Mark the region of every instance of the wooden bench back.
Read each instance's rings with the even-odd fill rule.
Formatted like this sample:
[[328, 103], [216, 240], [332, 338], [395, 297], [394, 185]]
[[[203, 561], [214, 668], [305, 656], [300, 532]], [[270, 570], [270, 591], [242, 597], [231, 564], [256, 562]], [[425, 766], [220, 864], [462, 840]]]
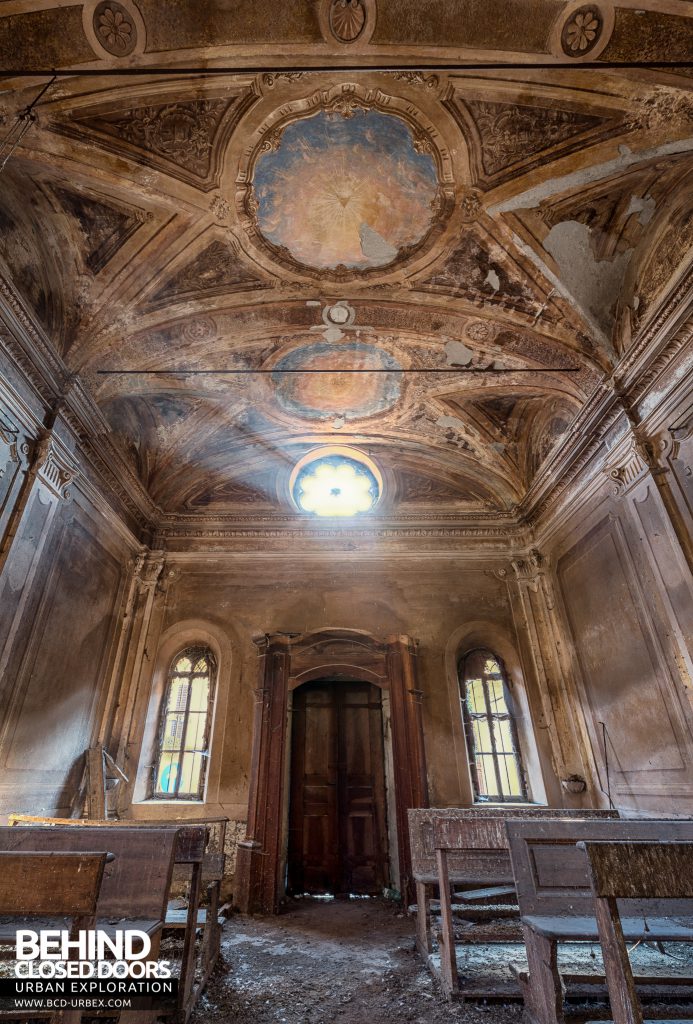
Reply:
[[202, 862], [205, 880], [212, 881], [223, 878], [224, 862], [223, 853], [225, 830], [229, 819], [220, 817], [152, 820], [109, 820], [43, 817], [13, 813], [8, 816], [8, 825], [50, 825], [61, 826], [158, 828], [163, 827], [178, 829], [174, 859], [176, 864], [189, 864]]
[[585, 851], [594, 895], [601, 898], [632, 899], [644, 898], [669, 899], [693, 898], [693, 842], [628, 842], [586, 841], [578, 844], [579, 849]]
[[[570, 810], [541, 807], [510, 806], [502, 807], [432, 808], [408, 810], [413, 876], [417, 882], [433, 883], [437, 882], [437, 871], [434, 840], [435, 824], [473, 822], [492, 819], [502, 821], [515, 818], [536, 818], [573, 817], [618, 819], [618, 811], [590, 810]], [[502, 848], [477, 847], [475, 854], [450, 852], [448, 859], [450, 881], [454, 883], [470, 882], [512, 884], [513, 876], [506, 841]], [[461, 848], [468, 850], [474, 848], [467, 846]]]
[[94, 917], [106, 861], [106, 854], [101, 852], [57, 853], [0, 852], [0, 914], [17, 915], [56, 915], [68, 917]]
[[207, 840], [207, 830], [204, 824], [191, 824], [185, 820], [180, 823], [171, 821], [143, 822], [112, 820], [43, 817], [15, 814], [10, 814], [8, 818], [8, 825], [29, 827], [46, 826], [54, 827], [115, 828], [123, 829], [132, 828], [176, 828], [176, 842], [174, 856], [174, 863], [186, 864], [201, 862], [204, 858]]
[[113, 826], [76, 826], [65, 828], [46, 826], [0, 826], [0, 851], [80, 852], [98, 850], [114, 854], [114, 860], [106, 865], [98, 905], [98, 916], [104, 918], [116, 918], [164, 920], [173, 867], [173, 861], [177, 830], [170, 828], [133, 828]]
[[[606, 841], [610, 843], [657, 842], [662, 841], [693, 842], [693, 820], [646, 820], [590, 821], [564, 820], [507, 821], [506, 826], [521, 915], [526, 916], [570, 917], [593, 916], [593, 899], [586, 852], [575, 844], [590, 841]], [[633, 916], [647, 914], [658, 915], [662, 908], [627, 899], [620, 909], [622, 914]], [[680, 914], [693, 914], [693, 901], [681, 901]], [[666, 915], [671, 906], [661, 911]]]

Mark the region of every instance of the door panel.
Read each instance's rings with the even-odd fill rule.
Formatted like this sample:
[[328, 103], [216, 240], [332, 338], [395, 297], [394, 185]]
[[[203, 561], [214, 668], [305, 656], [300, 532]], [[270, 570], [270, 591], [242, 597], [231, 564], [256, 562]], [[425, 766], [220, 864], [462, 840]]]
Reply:
[[381, 701], [379, 688], [363, 683], [320, 683], [300, 687], [294, 694], [289, 835], [289, 892], [377, 894], [389, 883]]

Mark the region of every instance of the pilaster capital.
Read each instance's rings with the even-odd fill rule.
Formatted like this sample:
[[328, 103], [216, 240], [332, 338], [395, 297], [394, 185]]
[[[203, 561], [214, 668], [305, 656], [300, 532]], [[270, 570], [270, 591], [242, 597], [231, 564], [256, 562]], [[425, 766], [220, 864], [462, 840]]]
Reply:
[[71, 494], [69, 486], [77, 476], [77, 465], [66, 448], [58, 442], [53, 435], [49, 434], [40, 440], [36, 452], [34, 466], [37, 480], [55, 497], [61, 500], [70, 500]]
[[511, 565], [518, 582], [525, 583], [536, 583], [539, 577], [546, 569], [548, 564], [544, 555], [535, 548], [528, 550], [526, 555], [511, 560]]
[[160, 583], [165, 564], [165, 552], [161, 550], [143, 552], [136, 558], [133, 575], [138, 585], [141, 590], [151, 592], [155, 591]]

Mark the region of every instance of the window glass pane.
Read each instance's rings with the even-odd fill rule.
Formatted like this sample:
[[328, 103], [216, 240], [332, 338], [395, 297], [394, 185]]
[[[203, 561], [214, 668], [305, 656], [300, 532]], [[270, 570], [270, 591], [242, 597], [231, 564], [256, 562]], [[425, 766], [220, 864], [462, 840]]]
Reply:
[[182, 744], [185, 716], [181, 714], [168, 715], [166, 719], [162, 741], [162, 750], [168, 750], [179, 749]]
[[501, 662], [491, 652], [479, 649], [466, 654], [460, 665], [460, 682], [466, 739], [476, 795], [493, 799], [522, 800], [526, 796], [514, 724], [508, 701], [508, 694]]
[[475, 719], [473, 722], [473, 729], [475, 748], [478, 753], [491, 752], [492, 750], [490, 728], [489, 723], [487, 719]]
[[497, 751], [504, 753], [514, 753], [514, 748], [510, 720], [507, 718], [503, 719], [494, 719], [494, 735]]
[[501, 779], [502, 791], [505, 796], [512, 797], [517, 797], [522, 796], [522, 788], [516, 760], [515, 756], [504, 756], [499, 758], [501, 773]]
[[190, 714], [187, 727], [185, 741], [185, 750], [203, 750], [206, 719], [206, 714]]
[[190, 701], [190, 712], [198, 712], [207, 711], [209, 689], [209, 681], [208, 677], [195, 676], [192, 680], [192, 689]]
[[158, 788], [161, 793], [174, 793], [178, 766], [178, 759], [176, 755], [172, 754], [163, 754], [159, 765], [158, 782]]
[[213, 668], [213, 661], [210, 652], [192, 648], [179, 655], [172, 666], [161, 724], [159, 757], [154, 774], [154, 793], [163, 797], [198, 798], [202, 787], [207, 758], [205, 749]]
[[495, 713], [507, 713], [508, 710], [505, 697], [503, 680], [500, 677], [496, 679], [489, 679], [487, 684], [488, 686], [491, 711]]
[[480, 791], [482, 795], [493, 796], [497, 796], [499, 792], [494, 763], [493, 756], [489, 755], [482, 755], [477, 758], [477, 765], [481, 766], [480, 770], [480, 774], [483, 779], [483, 786], [480, 785]]
[[187, 678], [174, 676], [171, 686], [168, 703], [169, 710], [184, 711], [186, 706], [188, 689], [189, 684]]

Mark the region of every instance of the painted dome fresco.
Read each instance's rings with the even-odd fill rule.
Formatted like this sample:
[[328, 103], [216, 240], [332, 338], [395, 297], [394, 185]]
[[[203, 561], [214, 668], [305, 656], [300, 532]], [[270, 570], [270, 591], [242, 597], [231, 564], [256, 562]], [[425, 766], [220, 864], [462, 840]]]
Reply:
[[341, 267], [366, 270], [391, 264], [402, 251], [420, 242], [432, 227], [438, 183], [435, 161], [429, 152], [420, 152], [409, 126], [401, 118], [373, 110], [356, 110], [347, 117], [326, 110], [291, 123], [285, 128], [276, 147], [261, 154], [256, 164], [253, 178], [259, 231], [272, 245], [287, 250], [296, 262], [318, 270], [329, 270]]
[[272, 376], [276, 397], [284, 410], [304, 418], [318, 420], [341, 415], [346, 421], [375, 415], [393, 407], [400, 397], [400, 364], [393, 356], [378, 347], [362, 342], [350, 341], [337, 346], [324, 342], [317, 342], [295, 349], [281, 358], [275, 366]]

